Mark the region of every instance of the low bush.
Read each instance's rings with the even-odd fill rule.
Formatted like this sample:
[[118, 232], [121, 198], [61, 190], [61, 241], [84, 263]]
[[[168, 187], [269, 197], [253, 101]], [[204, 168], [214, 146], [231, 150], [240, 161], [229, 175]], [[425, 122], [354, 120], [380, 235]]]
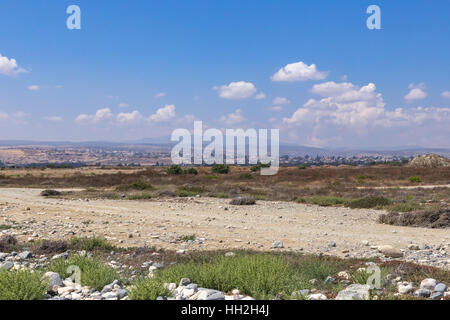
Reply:
[[420, 183], [422, 181], [420, 177], [416, 176], [412, 176], [408, 178], [408, 181], [412, 183]]
[[185, 174], [198, 175], [198, 171], [194, 168], [188, 168], [190, 169], [183, 170], [183, 174]]
[[341, 205], [346, 203], [347, 199], [341, 197], [331, 196], [315, 196], [307, 200], [309, 203], [321, 206], [328, 206]]
[[32, 272], [28, 270], [14, 270], [8, 271], [4, 269], [0, 269], [0, 300], [43, 300], [48, 288], [48, 283], [42, 280], [42, 273], [36, 271]]
[[212, 171], [213, 173], [222, 174], [228, 174], [230, 171], [230, 167], [228, 165], [222, 164], [217, 164], [212, 167]]
[[41, 192], [41, 196], [47, 197], [52, 196], [58, 196], [62, 194], [59, 191], [47, 189], [48, 190], [44, 190]]
[[17, 244], [17, 240], [14, 236], [10, 235], [5, 235], [1, 237], [0, 238], [0, 252], [9, 252], [13, 251]]
[[269, 255], [258, 254], [253, 256], [247, 255], [238, 255], [231, 257], [220, 256], [215, 258], [211, 261], [195, 262], [191, 262], [183, 264], [177, 264], [168, 268], [156, 272], [154, 278], [148, 279], [143, 279], [137, 282], [136, 286], [130, 293], [131, 299], [155, 299], [159, 296], [164, 294], [163, 283], [178, 283], [180, 279], [186, 277], [201, 287], [214, 289], [227, 292], [237, 288], [242, 292], [258, 299], [265, 299], [272, 298], [283, 292], [290, 294], [300, 287], [299, 279], [300, 278], [295, 269], [282, 258]]
[[75, 237], [71, 239], [70, 238], [69, 244], [71, 248], [76, 250], [95, 251], [93, 250], [106, 251], [116, 250], [119, 248], [117, 248], [111, 244], [105, 239], [100, 237], [94, 237], [90, 238], [84, 237]]
[[132, 194], [127, 196], [127, 199], [130, 200], [144, 200], [151, 199], [153, 196], [151, 194], [147, 193], [142, 193], [144, 194]]
[[119, 280], [120, 278], [119, 274], [111, 267], [104, 264], [97, 258], [79, 255], [75, 255], [66, 260], [63, 258], [52, 261], [48, 267], [48, 271], [56, 272], [61, 275], [62, 278], [72, 277], [71, 268], [68, 267], [74, 266], [78, 267], [80, 271], [80, 280], [82, 285], [100, 290], [106, 285], [111, 283], [115, 280]]
[[172, 175], [178, 175], [183, 173], [183, 172], [182, 168], [178, 165], [173, 165], [168, 168], [167, 169], [167, 174]]
[[118, 187], [117, 190], [121, 191], [136, 190], [140, 191], [149, 190], [155, 190], [155, 188], [152, 184], [145, 181], [138, 180], [127, 185]]
[[230, 204], [233, 205], [255, 205], [256, 203], [255, 199], [248, 197], [239, 197], [232, 200], [231, 200]]
[[393, 202], [389, 199], [384, 197], [375, 196], [371, 196], [369, 197], [361, 198], [357, 199], [349, 200], [346, 204], [347, 207], [355, 209], [358, 208], [379, 208], [393, 204], [391, 203]]

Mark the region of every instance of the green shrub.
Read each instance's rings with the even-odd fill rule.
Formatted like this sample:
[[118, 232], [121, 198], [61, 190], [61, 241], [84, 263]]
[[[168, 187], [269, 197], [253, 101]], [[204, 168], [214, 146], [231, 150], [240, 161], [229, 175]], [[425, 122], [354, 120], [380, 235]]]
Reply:
[[251, 167], [250, 169], [252, 172], [256, 172], [261, 170], [261, 168], [266, 168], [271, 166], [268, 164], [263, 164], [259, 163], [256, 165]]
[[345, 198], [333, 196], [315, 196], [311, 198], [310, 198], [308, 202], [312, 204], [318, 205], [321, 206], [331, 206], [344, 204], [348, 201]]
[[71, 265], [80, 268], [80, 275], [81, 285], [100, 290], [106, 285], [111, 283], [115, 280], [119, 280], [121, 278], [114, 269], [104, 264], [97, 258], [79, 255], [75, 255], [66, 260], [63, 258], [52, 261], [48, 267], [48, 271], [56, 272], [61, 275], [62, 278], [67, 278], [73, 275], [69, 271], [68, 269]]
[[392, 200], [382, 197], [372, 196], [368, 197], [350, 200], [346, 203], [346, 206], [354, 209], [357, 208], [371, 208], [382, 207], [387, 206], [392, 204]]
[[298, 169], [303, 170], [307, 169], [309, 167], [305, 164], [302, 164], [298, 166]]
[[242, 173], [241, 175], [240, 173], [239, 179], [251, 179], [254, 177], [249, 173]]
[[139, 180], [140, 181], [136, 181], [128, 185], [122, 186], [120, 186], [116, 189], [121, 191], [134, 190], [142, 191], [145, 190], [153, 190], [155, 189], [153, 185], [147, 182]]
[[423, 205], [420, 204], [420, 203], [413, 201], [405, 201], [407, 202], [397, 203], [396, 203], [390, 206], [389, 209], [390, 212], [410, 212], [419, 210], [423, 209]]
[[152, 195], [147, 193], [142, 193], [144, 194], [136, 194], [128, 195], [127, 198], [129, 200], [144, 200], [151, 199], [153, 197]]
[[84, 237], [75, 237], [71, 239], [70, 239], [69, 243], [70, 247], [76, 250], [83, 250], [87, 251], [100, 250], [107, 251], [116, 250], [117, 248], [111, 244], [105, 239], [100, 237], [94, 237], [90, 238]]
[[132, 300], [154, 300], [158, 297], [166, 295], [167, 290], [164, 287], [164, 283], [158, 279], [141, 278], [136, 281], [134, 287], [130, 292], [128, 297]]
[[282, 258], [269, 255], [259, 254], [256, 255], [238, 255], [231, 257], [220, 256], [215, 258], [211, 261], [193, 262], [182, 264], [177, 264], [165, 269], [156, 271], [154, 278], [142, 280], [138, 282], [135, 289], [131, 290], [130, 295], [131, 299], [156, 299], [157, 296], [164, 294], [161, 283], [178, 283], [180, 279], [186, 277], [201, 287], [219, 290], [227, 293], [236, 287], [242, 292], [258, 299], [272, 298], [283, 292], [290, 294], [301, 287], [299, 281], [300, 278], [295, 269]]
[[416, 176], [412, 176], [408, 178], [409, 182], [414, 183], [420, 183], [422, 181], [420, 177]]
[[222, 164], [217, 164], [212, 167], [212, 171], [213, 173], [222, 174], [228, 174], [230, 170], [230, 167], [228, 165]]
[[32, 272], [28, 270], [14, 270], [8, 271], [4, 269], [0, 269], [0, 300], [43, 300], [48, 288], [48, 283], [42, 280], [42, 273], [36, 271]]
[[229, 198], [229, 195], [227, 193], [221, 192], [216, 192], [218, 193], [213, 193], [208, 196], [215, 198], [220, 198], [224, 199]]
[[202, 195], [205, 191], [206, 190], [202, 187], [198, 187], [194, 186], [190, 187], [184, 186], [186, 187], [182, 187], [177, 190], [176, 195], [180, 197], [194, 197], [198, 195]]
[[183, 171], [184, 174], [188, 174], [197, 175], [198, 173], [198, 171], [194, 168], [190, 168]]
[[174, 165], [170, 166], [167, 170], [167, 174], [172, 175], [178, 175], [183, 173], [183, 172], [182, 168], [178, 165]]

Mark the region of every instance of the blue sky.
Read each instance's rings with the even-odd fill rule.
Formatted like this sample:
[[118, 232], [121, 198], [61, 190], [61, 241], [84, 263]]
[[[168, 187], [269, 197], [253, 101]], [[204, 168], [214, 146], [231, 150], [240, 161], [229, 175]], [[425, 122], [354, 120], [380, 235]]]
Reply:
[[[167, 136], [177, 127], [192, 128], [193, 119], [202, 120], [207, 127], [280, 128], [280, 141], [303, 145], [333, 147], [423, 146], [450, 147], [450, 23], [448, 17], [450, 1], [335, 1], [331, 0], [307, 1], [222, 0], [197, 1], [124, 1], [2, 0], [0, 21], [0, 139], [65, 140], [103, 140], [118, 141]], [[74, 3], [81, 8], [81, 30], [68, 30], [66, 8]], [[381, 30], [368, 30], [366, 8], [374, 3], [381, 8]]]

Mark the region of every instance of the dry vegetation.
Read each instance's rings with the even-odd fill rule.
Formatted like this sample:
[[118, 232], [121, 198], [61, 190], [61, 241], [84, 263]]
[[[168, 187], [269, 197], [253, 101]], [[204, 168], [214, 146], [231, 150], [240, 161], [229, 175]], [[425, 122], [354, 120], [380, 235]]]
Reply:
[[[0, 187], [31, 187], [51, 189], [80, 188], [84, 190], [63, 192], [61, 196], [68, 198], [100, 198], [134, 200], [149, 200], [156, 197], [194, 197], [198, 195], [220, 198], [233, 198], [242, 197], [257, 200], [269, 200], [294, 201], [325, 206], [346, 206], [352, 208], [371, 208], [386, 209], [392, 212], [406, 212], [421, 211], [426, 213], [448, 208], [450, 201], [450, 190], [447, 186], [450, 182], [450, 167], [434, 168], [420, 168], [408, 166], [398, 166], [381, 165], [366, 167], [357, 167], [343, 166], [339, 167], [281, 168], [276, 176], [261, 176], [257, 168], [241, 167], [230, 167], [229, 173], [218, 173], [217, 168], [203, 167], [192, 169], [184, 168], [177, 170], [160, 167], [144, 168], [106, 168], [52, 169], [8, 169], [0, 171]], [[421, 186], [435, 186], [432, 188], [418, 188]], [[396, 223], [391, 219], [388, 223]]]

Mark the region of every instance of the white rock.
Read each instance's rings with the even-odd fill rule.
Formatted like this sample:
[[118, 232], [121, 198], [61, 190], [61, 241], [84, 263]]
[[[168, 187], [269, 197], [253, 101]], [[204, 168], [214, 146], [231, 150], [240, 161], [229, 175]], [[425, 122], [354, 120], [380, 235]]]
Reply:
[[428, 279], [425, 279], [421, 282], [420, 287], [422, 289], [429, 289], [427, 290], [433, 291], [436, 285], [437, 285], [437, 281], [436, 280], [431, 278], [426, 278]]
[[312, 294], [308, 295], [308, 300], [327, 300], [327, 297], [324, 295], [319, 293], [317, 294]]
[[353, 284], [352, 284], [345, 289], [339, 292], [336, 298], [336, 300], [365, 300], [369, 299], [369, 293], [370, 287], [369, 285]]

